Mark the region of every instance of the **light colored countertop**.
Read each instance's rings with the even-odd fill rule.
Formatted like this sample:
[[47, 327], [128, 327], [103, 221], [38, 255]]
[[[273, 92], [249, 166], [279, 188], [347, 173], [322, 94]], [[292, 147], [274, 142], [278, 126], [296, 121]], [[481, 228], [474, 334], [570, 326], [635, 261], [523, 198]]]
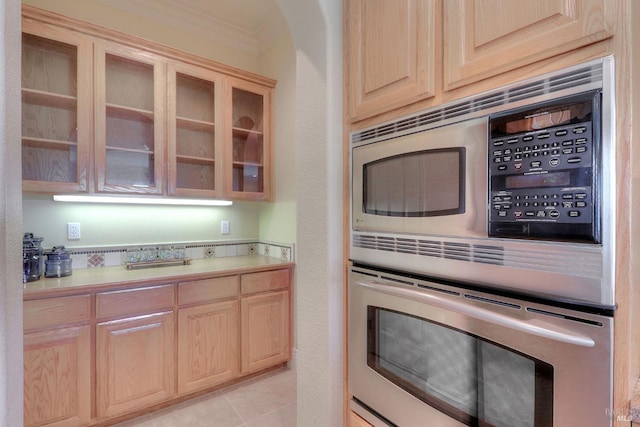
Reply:
[[276, 258], [259, 255], [240, 256], [193, 260], [190, 265], [168, 266], [128, 270], [125, 266], [95, 268], [74, 270], [71, 276], [59, 278], [42, 278], [36, 281], [25, 283], [23, 296], [25, 300], [46, 297], [67, 295], [99, 290], [153, 284], [195, 280], [212, 277], [241, 274], [248, 272], [263, 271], [294, 266], [292, 262], [280, 260]]

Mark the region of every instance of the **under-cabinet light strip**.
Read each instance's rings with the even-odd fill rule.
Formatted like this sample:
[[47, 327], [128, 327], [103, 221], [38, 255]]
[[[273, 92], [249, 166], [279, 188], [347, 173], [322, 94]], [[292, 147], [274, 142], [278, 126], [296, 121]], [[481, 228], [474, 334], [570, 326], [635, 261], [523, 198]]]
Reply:
[[133, 204], [158, 205], [179, 205], [202, 206], [228, 206], [232, 205], [232, 201], [223, 200], [205, 199], [162, 198], [130, 197], [102, 196], [77, 195], [53, 195], [53, 201], [89, 203]]

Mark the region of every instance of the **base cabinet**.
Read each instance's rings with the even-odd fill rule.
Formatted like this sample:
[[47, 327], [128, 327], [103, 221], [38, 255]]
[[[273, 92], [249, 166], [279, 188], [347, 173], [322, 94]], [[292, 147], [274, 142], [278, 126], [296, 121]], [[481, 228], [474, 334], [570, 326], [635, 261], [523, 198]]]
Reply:
[[191, 279], [187, 276], [175, 283], [105, 287], [79, 295], [49, 297], [24, 301], [24, 425], [28, 427], [44, 426], [71, 427], [107, 424], [145, 413], [156, 407], [169, 405], [192, 394], [207, 392], [220, 385], [241, 379], [243, 375], [274, 367], [290, 360], [290, 315], [291, 267], [278, 269], [225, 276]]
[[242, 372], [246, 373], [263, 369], [288, 360], [290, 351], [289, 340], [289, 291], [280, 291], [242, 298], [242, 316], [241, 320], [242, 338]]
[[125, 414], [169, 399], [174, 396], [174, 314], [170, 312], [142, 316], [98, 324], [96, 328], [96, 381], [97, 415], [99, 419]]
[[178, 317], [178, 393], [183, 394], [207, 388], [234, 379], [239, 375], [238, 352], [238, 335], [237, 330], [239, 305], [237, 300], [233, 300], [180, 309]]
[[25, 427], [47, 425], [64, 427], [88, 425], [91, 419], [91, 390], [90, 327], [86, 325], [41, 332], [29, 333], [24, 335], [24, 423]]

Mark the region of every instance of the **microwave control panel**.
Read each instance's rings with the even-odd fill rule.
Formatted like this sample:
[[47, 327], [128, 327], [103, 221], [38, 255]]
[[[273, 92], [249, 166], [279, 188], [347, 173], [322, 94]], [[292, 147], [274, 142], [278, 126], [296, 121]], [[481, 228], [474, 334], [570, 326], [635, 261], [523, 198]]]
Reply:
[[599, 243], [599, 223], [597, 162], [599, 151], [599, 127], [594, 120], [599, 104], [599, 92], [589, 94], [558, 101], [513, 113], [490, 118], [490, 132], [488, 152], [489, 188], [489, 236], [500, 237], [577, 241]]

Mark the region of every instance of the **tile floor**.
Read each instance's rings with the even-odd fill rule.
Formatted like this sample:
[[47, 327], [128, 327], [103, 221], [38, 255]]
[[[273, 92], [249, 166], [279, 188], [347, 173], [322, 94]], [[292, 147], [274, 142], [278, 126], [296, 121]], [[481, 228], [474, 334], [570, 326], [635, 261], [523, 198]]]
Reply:
[[190, 400], [135, 419], [118, 424], [114, 427], [296, 427], [296, 378], [295, 371], [289, 367], [285, 367], [249, 380]]

